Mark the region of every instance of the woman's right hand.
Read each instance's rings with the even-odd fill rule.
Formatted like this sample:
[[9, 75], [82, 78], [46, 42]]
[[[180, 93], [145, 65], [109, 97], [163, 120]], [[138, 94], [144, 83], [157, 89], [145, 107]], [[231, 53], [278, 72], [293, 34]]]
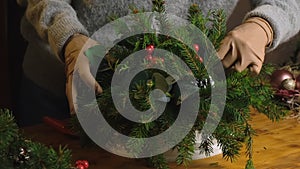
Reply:
[[77, 104], [76, 100], [77, 96], [77, 92], [75, 86], [73, 89], [73, 76], [75, 73], [79, 75], [80, 79], [87, 85], [91, 88], [95, 89], [96, 94], [99, 94], [103, 92], [102, 88], [92, 75], [90, 71], [90, 64], [88, 59], [84, 54], [85, 50], [86, 50], [98, 44], [97, 42], [91, 39], [84, 35], [80, 34], [76, 34], [71, 37], [69, 41], [66, 45], [64, 55], [65, 53], [65, 62], [66, 84], [66, 95], [69, 103], [70, 111], [71, 115], [77, 113], [75, 112]]

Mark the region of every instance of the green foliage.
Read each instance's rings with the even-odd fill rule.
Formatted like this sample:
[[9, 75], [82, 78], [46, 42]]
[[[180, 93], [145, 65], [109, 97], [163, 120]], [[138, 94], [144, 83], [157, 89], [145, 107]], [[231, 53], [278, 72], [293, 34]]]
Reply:
[[190, 162], [191, 162], [193, 154], [194, 154], [195, 138], [195, 131], [191, 131], [177, 146], [176, 144], [176, 148], [178, 152], [178, 155], [176, 159], [176, 163], [179, 165], [183, 164], [183, 165], [187, 167]]
[[[40, 143], [34, 142], [27, 139], [22, 136], [11, 112], [6, 109], [0, 109], [0, 147], [1, 145], [0, 154], [0, 168], [11, 169], [13, 168], [16, 169], [69, 169], [71, 168], [71, 151], [64, 147], [59, 147], [58, 151], [57, 151], [51, 147], [48, 147]], [[28, 159], [21, 159], [20, 157], [21, 149], [23, 149]]]
[[19, 130], [18, 131], [18, 127], [14, 120], [14, 118], [10, 111], [7, 109], [0, 109], [0, 151], [2, 156], [3, 152], [1, 151], [7, 151], [8, 146], [15, 140], [17, 139]]
[[152, 0], [153, 7], [152, 11], [155, 11], [161, 13], [165, 12], [165, 8], [164, 7], [165, 1], [163, 0]]
[[[131, 102], [135, 108], [142, 111], [147, 110], [153, 106], [149, 97], [150, 92], [154, 89], [161, 89], [170, 99], [164, 112], [158, 119], [152, 122], [146, 122], [152, 117], [143, 117], [145, 124], [133, 123], [121, 116], [114, 106], [111, 96], [110, 89], [115, 89], [119, 86], [110, 86], [111, 82], [111, 78], [113, 74], [125, 75], [126, 73], [130, 73], [128, 63], [119, 64], [130, 54], [139, 51], [146, 51], [148, 46], [152, 45], [159, 49], [169, 50], [171, 54], [167, 54], [163, 56], [155, 56], [155, 60], [147, 58], [149, 53], [141, 64], [136, 66], [146, 66], [156, 64], [161, 66], [169, 72], [174, 72], [178, 70], [178, 77], [191, 73], [199, 80], [197, 87], [191, 85], [190, 88], [197, 88], [200, 94], [200, 105], [197, 119], [189, 134], [174, 147], [178, 152], [176, 160], [177, 164], [187, 166], [192, 159], [192, 156], [195, 151], [195, 131], [201, 131], [208, 115], [211, 104], [211, 90], [213, 86], [209, 83], [204, 86], [199, 86], [199, 82], [203, 80], [211, 81], [206, 69], [207, 65], [200, 61], [201, 47], [199, 52], [192, 48], [193, 44], [198, 44], [196, 37], [189, 28], [176, 28], [168, 29], [171, 27], [167, 18], [163, 16], [156, 18], [162, 26], [163, 32], [173, 33], [180, 39], [175, 39], [166, 35], [145, 33], [145, 34], [133, 36], [121, 41], [108, 52], [106, 62], [101, 64], [107, 67], [99, 69], [97, 79], [104, 88], [104, 93], [96, 98], [102, 113], [110, 124], [112, 126], [119, 131], [127, 134], [133, 138], [146, 138], [160, 134], [169, 128], [174, 122], [177, 116], [180, 105], [188, 96], [185, 97], [185, 91], [178, 92], [178, 88], [175, 76], [172, 83], [168, 82], [169, 74], [153, 69], [147, 69], [135, 77], [132, 81], [129, 88], [129, 100], [124, 98], [123, 101], [125, 110], [127, 102]], [[249, 123], [251, 119], [250, 113], [251, 107], [264, 114], [273, 121], [278, 120], [285, 116], [287, 112], [281, 103], [273, 98], [274, 91], [267, 80], [272, 71], [272, 66], [265, 65], [259, 75], [254, 75], [247, 70], [240, 72], [226, 72], [226, 81], [222, 82], [227, 84], [227, 91], [225, 108], [219, 124], [213, 134], [202, 141], [199, 147], [201, 153], [209, 154], [212, 153], [213, 139], [216, 139], [223, 152], [224, 159], [233, 161], [240, 156], [240, 151], [245, 144], [246, 146], [246, 155], [249, 159], [246, 165], [246, 169], [253, 169], [254, 165], [252, 160], [253, 154], [253, 138], [255, 132]], [[219, 48], [221, 41], [224, 37], [226, 32], [226, 17], [224, 11], [220, 10], [212, 10], [207, 14], [204, 15], [197, 4], [193, 4], [189, 9], [189, 18], [190, 23], [199, 28], [208, 39], [203, 43], [207, 44], [211, 42], [216, 49]], [[144, 141], [131, 139], [126, 146], [130, 148], [133, 154], [137, 156], [142, 151], [148, 148]], [[163, 154], [149, 158], [153, 166], [159, 169], [167, 169], [168, 166]], [[163, 62], [162, 59], [172, 59], [172, 53], [177, 56], [185, 62], [192, 72], [188, 72], [180, 67], [174, 62]], [[163, 0], [153, 0], [153, 11], [164, 14]], [[142, 14], [140, 19], [142, 27], [146, 30], [150, 29], [151, 25], [148, 21]], [[120, 23], [120, 27], [125, 30], [129, 30], [125, 23]], [[206, 64], [210, 62], [213, 56], [207, 56]], [[124, 95], [123, 91], [119, 91], [120, 96]], [[135, 7], [133, 13], [138, 13]], [[116, 68], [121, 66], [121, 70]], [[187, 80], [183, 78], [178, 80]], [[162, 78], [158, 78], [157, 74]], [[182, 39], [185, 39], [184, 44]]]
[[250, 158], [247, 162], [245, 169], [255, 169], [253, 162]]
[[71, 151], [69, 150], [65, 147], [60, 147], [57, 151], [52, 148], [39, 143], [29, 142], [25, 145], [31, 150], [30, 153], [30, 158], [28, 161], [22, 168], [26, 168], [35, 169], [41, 168], [54, 169], [70, 169], [71, 167]]
[[193, 4], [189, 9], [189, 19], [191, 23], [192, 24], [199, 28], [208, 38], [217, 50], [218, 49], [220, 45], [221, 40], [225, 37], [226, 31], [226, 18], [225, 13], [222, 9], [217, 10], [213, 10], [209, 11], [205, 16], [201, 11], [199, 5], [195, 4]]
[[[180, 104], [189, 96], [183, 91], [179, 92], [175, 77], [170, 77], [167, 73], [153, 69], [148, 69], [135, 77], [129, 87], [129, 100], [123, 99], [124, 109], [126, 108], [126, 103], [131, 102], [136, 109], [144, 111], [154, 107], [148, 94], [154, 89], [161, 89], [164, 93], [170, 99], [163, 114], [156, 121], [151, 121], [151, 117], [144, 116], [142, 124], [132, 122], [121, 116], [115, 107], [110, 93], [112, 88], [118, 91], [120, 96], [125, 96], [124, 91], [119, 90], [117, 86], [111, 86], [112, 75], [116, 73], [122, 76], [129, 72], [129, 62], [120, 64], [128, 55], [145, 49], [150, 45], [172, 52], [164, 56], [155, 56], [155, 59], [145, 58], [141, 65], [146, 67], [152, 64], [163, 66], [169, 73], [178, 70], [178, 78], [190, 73], [197, 78], [198, 87], [192, 84], [189, 88], [196, 88], [200, 95], [200, 105], [196, 122], [186, 137], [172, 149], [179, 151], [176, 160], [178, 165], [188, 166], [195, 151], [195, 132], [202, 130], [205, 121], [208, 117], [211, 104], [211, 90], [213, 86], [209, 83], [199, 87], [199, 83], [203, 80], [209, 81], [209, 76], [204, 63], [199, 60], [202, 47], [199, 52], [192, 48], [193, 44], [199, 43], [190, 28], [173, 28], [165, 15], [161, 15], [156, 19], [159, 23], [163, 34], [153, 33], [147, 33], [130, 37], [121, 41], [110, 50], [101, 64], [96, 79], [104, 89], [103, 93], [97, 97], [97, 103], [88, 105], [84, 108], [92, 109], [100, 107], [102, 114], [114, 129], [133, 138], [146, 138], [160, 134], [172, 126], [177, 117]], [[213, 134], [205, 137], [199, 146], [200, 152], [208, 155], [212, 153], [213, 139], [216, 139], [223, 152], [224, 159], [233, 161], [240, 156], [240, 151], [245, 144], [248, 159], [245, 169], [254, 169], [253, 156], [253, 138], [255, 132], [249, 123], [251, 107], [266, 115], [270, 119], [274, 121], [279, 120], [286, 115], [282, 103], [277, 100], [273, 99], [274, 92], [267, 80], [272, 71], [272, 66], [265, 65], [259, 75], [254, 76], [247, 70], [240, 73], [236, 72], [226, 72], [226, 79], [227, 88], [226, 103], [222, 118]], [[65, 147], [59, 147], [58, 152], [52, 148], [26, 139], [21, 135], [12, 115], [7, 109], [0, 109], [0, 168], [57, 169], [70, 169], [71, 152]], [[198, 5], [194, 3], [189, 9], [189, 22], [200, 29], [210, 42], [204, 40], [204, 43], [212, 43], [217, 50], [226, 32], [226, 17], [223, 10], [211, 10], [207, 14], [203, 14]], [[131, 139], [126, 145], [136, 157], [144, 150], [149, 148], [143, 140]], [[148, 158], [152, 166], [158, 169], [169, 169], [168, 164], [163, 154]], [[92, 48], [85, 53], [92, 64], [98, 55], [102, 55], [104, 50], [99, 44], [98, 48]], [[17, 165], [15, 161], [18, 155], [20, 147], [28, 148], [30, 159]], [[191, 72], [186, 71], [174, 62], [164, 62], [163, 59], [172, 58], [173, 54], [180, 57], [186, 64], [190, 68]], [[135, 29], [151, 30], [151, 24], [146, 15], [141, 15], [137, 22], [141, 25]], [[165, 14], [164, 0], [153, 0], [153, 12]], [[119, 27], [115, 27], [116, 31], [125, 32], [130, 30], [126, 23], [119, 22]], [[81, 130], [83, 144], [89, 140], [79, 125], [74, 125], [74, 127]], [[132, 14], [144, 12], [131, 5]], [[166, 35], [171, 33], [181, 38], [175, 39]], [[79, 124], [78, 119], [74, 118], [73, 124]], [[207, 56], [206, 64], [212, 56]], [[100, 136], [105, 140], [109, 136]], [[112, 21], [117, 17], [111, 17]], [[131, 30], [139, 32], [141, 30]], [[185, 39], [184, 44], [181, 39]], [[106, 132], [107, 135], [113, 134]], [[183, 128], [188, 126], [180, 126]]]
[[151, 167], [152, 166], [158, 169], [169, 169], [168, 164], [164, 156], [162, 155], [164, 154], [159, 154], [161, 155], [154, 156], [149, 159], [151, 163]]

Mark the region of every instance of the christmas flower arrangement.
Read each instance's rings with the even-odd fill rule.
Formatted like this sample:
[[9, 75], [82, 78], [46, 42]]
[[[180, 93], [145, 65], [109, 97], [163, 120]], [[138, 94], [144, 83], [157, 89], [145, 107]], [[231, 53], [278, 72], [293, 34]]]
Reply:
[[[254, 131], [249, 123], [251, 119], [250, 111], [251, 107], [266, 115], [271, 121], [279, 120], [287, 114], [285, 104], [279, 100], [274, 98], [275, 93], [288, 99], [292, 96], [298, 96], [294, 93], [290, 94], [285, 92], [298, 92], [290, 87], [297, 86], [298, 81], [294, 80], [295, 76], [283, 76], [290, 78], [275, 79], [271, 77], [272, 83], [268, 82], [266, 77], [270, 77], [274, 69], [266, 64], [259, 75], [254, 76], [247, 70], [240, 73], [230, 71], [226, 72], [226, 78], [218, 82], [207, 68], [208, 64], [214, 61], [210, 56], [204, 53], [205, 43], [211, 43], [217, 50], [226, 33], [226, 24], [224, 12], [220, 10], [211, 11], [207, 14], [203, 14], [197, 5], [190, 5], [188, 21], [202, 31], [210, 42], [205, 40], [200, 42], [190, 37], [196, 37], [187, 29], [173, 29], [164, 14], [164, 0], [153, 0], [153, 12], [161, 13], [163, 17], [156, 18], [159, 23], [167, 31], [173, 31], [190, 40], [188, 42], [158, 33], [145, 33], [129, 37], [120, 41], [105, 54], [105, 58], [99, 67], [96, 78], [105, 91], [96, 98], [96, 102], [86, 102], [77, 112], [78, 117], [90, 116], [88, 112], [92, 112], [96, 109], [101, 109], [101, 113], [107, 122], [118, 132], [131, 137], [125, 145], [121, 147], [126, 153], [139, 156], [143, 151], [152, 151], [147, 142], [139, 141], [133, 138], [144, 138], [153, 137], [162, 133], [173, 125], [179, 115], [179, 111], [185, 102], [193, 103], [194, 95], [201, 96], [193, 105], [198, 105], [196, 118], [192, 126], [180, 126], [184, 128], [189, 128], [188, 134], [171, 148], [178, 151], [176, 164], [188, 166], [195, 151], [195, 133], [204, 129], [206, 119], [219, 122], [211, 134], [202, 136], [203, 139], [198, 148], [200, 152], [209, 155], [212, 151], [213, 138], [222, 149], [224, 159], [232, 161], [238, 157], [243, 146], [246, 145], [246, 155], [249, 159], [244, 168], [249, 169], [254, 168], [252, 147]], [[0, 168], [52, 168], [59, 169], [88, 168], [88, 161], [77, 161], [75, 168], [71, 163], [71, 152], [65, 148], [60, 148], [58, 152], [39, 143], [30, 142], [21, 135], [10, 112], [6, 110], [0, 110]], [[142, 65], [149, 68], [135, 75], [129, 85], [127, 93], [129, 97], [125, 97], [124, 91], [120, 90], [118, 85], [112, 86], [113, 76], [117, 74], [121, 77], [131, 73], [131, 68], [127, 62], [122, 62], [131, 54], [136, 52], [144, 58], [138, 67]], [[154, 103], [162, 103], [166, 106], [163, 113], [158, 116], [155, 120], [151, 120], [153, 116], [142, 116], [143, 123], [139, 123], [128, 120], [120, 114], [119, 110], [127, 110], [127, 103], [131, 103], [138, 110], [145, 111], [153, 107]], [[227, 90], [225, 103], [221, 115], [210, 111], [210, 108], [213, 104], [212, 91], [225, 84]], [[160, 169], [168, 169], [168, 163], [163, 153], [147, 158], [153, 167]], [[173, 55], [163, 55], [156, 49], [163, 49], [177, 55], [188, 67], [189, 71], [170, 61]], [[95, 132], [103, 133], [98, 137], [104, 142], [111, 143], [110, 137], [116, 133], [101, 131], [106, 129], [94, 126]], [[85, 52], [92, 64], [94, 59], [103, 51], [100, 45]], [[80, 131], [82, 141], [88, 137], [78, 121], [80, 118], [74, 118], [73, 126], [75, 131]], [[123, 103], [115, 105], [112, 95], [112, 90], [119, 91], [117, 96]], [[168, 70], [180, 73], [175, 76], [154, 67], [169, 69]], [[180, 84], [183, 80], [189, 84], [183, 88], [186, 90], [180, 90]], [[153, 101], [151, 95], [155, 89], [160, 90]], [[143, 13], [138, 9], [132, 8], [134, 14]], [[274, 79], [279, 90], [274, 90]], [[187, 78], [186, 75], [191, 75], [195, 78]], [[180, 132], [169, 137], [176, 137]], [[122, 28], [126, 28], [126, 24], [122, 24]], [[295, 81], [289, 81], [285, 79], [292, 79]], [[146, 18], [140, 19], [147, 22]], [[286, 90], [282, 93], [283, 86]], [[86, 91], [78, 91], [83, 93]]]
[[[195, 132], [203, 130], [206, 119], [215, 120], [219, 122], [213, 132], [209, 135], [202, 135], [203, 139], [199, 147], [200, 152], [209, 155], [212, 151], [213, 139], [216, 139], [222, 150], [224, 159], [232, 161], [237, 158], [244, 144], [246, 145], [246, 154], [249, 159], [245, 168], [249, 169], [254, 167], [252, 159], [252, 147], [254, 131], [249, 122], [251, 118], [249, 108], [253, 107], [274, 121], [280, 119], [285, 116], [287, 112], [282, 103], [274, 98], [274, 89], [266, 79], [273, 71], [272, 66], [265, 65], [259, 75], [253, 75], [247, 70], [240, 72], [226, 71], [225, 81], [215, 82], [207, 68], [207, 64], [215, 63], [213, 58], [209, 56], [203, 57], [203, 45], [208, 41], [200, 42], [192, 38], [188, 43], [181, 41], [181, 38], [176, 39], [161, 33], [162, 29], [160, 33], [146, 33], [128, 37], [120, 41], [105, 53], [105, 60], [101, 62], [96, 78], [105, 91], [97, 97], [97, 101], [83, 106], [77, 113], [81, 119], [90, 116], [88, 112], [92, 112], [96, 109], [100, 109], [103, 117], [115, 131], [131, 137], [122, 148], [131, 157], [139, 157], [146, 151], [151, 151], [152, 147], [145, 141], [137, 141], [137, 138], [147, 138], [159, 135], [172, 126], [179, 115], [179, 111], [184, 101], [191, 101], [195, 93], [201, 96], [195, 105], [199, 105], [195, 122], [192, 126], [182, 126], [190, 128], [189, 132], [179, 143], [171, 148], [178, 151], [176, 161], [178, 165], [188, 165], [195, 151]], [[207, 14], [203, 14], [197, 5], [192, 5], [189, 9], [189, 16], [188, 21], [202, 31], [217, 50], [226, 32], [226, 16], [222, 10], [211, 11]], [[166, 105], [164, 112], [157, 117], [140, 115], [141, 123], [134, 122], [122, 116], [121, 111], [128, 110], [129, 105], [142, 112], [152, 108], [155, 109], [154, 103], [160, 102]], [[195, 37], [188, 29], [173, 29], [164, 14], [164, 0], [153, 0], [153, 12], [161, 13], [161, 17], [157, 17], [158, 25], [163, 25], [164, 31], [179, 33], [181, 37]], [[226, 83], [226, 101], [222, 115], [210, 111], [213, 100], [211, 96], [214, 89]], [[118, 85], [113, 85], [113, 76], [123, 77], [120, 82], [128, 80], [127, 74], [135, 74], [131, 71], [141, 66], [148, 68], [136, 74], [131, 80], [128, 86], [128, 91], [120, 90]], [[163, 153], [148, 158], [154, 168], [167, 169], [168, 165]], [[91, 60], [95, 60], [105, 48], [100, 45], [86, 51], [87, 57]], [[99, 127], [95, 131], [101, 133], [99, 139], [103, 142], [111, 143], [111, 136], [116, 134]], [[172, 61], [173, 53], [188, 65], [190, 71], [186, 71]], [[181, 69], [176, 77], [157, 68], [166, 68], [169, 71]], [[159, 89], [163, 93], [159, 93], [154, 101], [150, 96], [155, 89]], [[185, 91], [179, 90], [179, 85], [182, 80], [190, 84], [184, 87]], [[129, 64], [142, 55], [142, 61], [135, 65]], [[126, 23], [122, 23], [117, 29], [130, 29]], [[158, 49], [162, 49], [166, 51], [171, 51], [171, 55], [160, 53]], [[116, 103], [111, 92], [119, 93], [115, 95], [121, 102]], [[145, 12], [133, 7], [133, 14]], [[147, 30], [147, 18], [140, 18]], [[136, 57], [126, 58], [133, 53], [138, 53]], [[192, 75], [195, 79], [186, 78], [186, 75]], [[176, 133], [171, 137], [176, 137]], [[88, 121], [85, 123], [94, 123]], [[85, 131], [81, 131], [85, 135]]]

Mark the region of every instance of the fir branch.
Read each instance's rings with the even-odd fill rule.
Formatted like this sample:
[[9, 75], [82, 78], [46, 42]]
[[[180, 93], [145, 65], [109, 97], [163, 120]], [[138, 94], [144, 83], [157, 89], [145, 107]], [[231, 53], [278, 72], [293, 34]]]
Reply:
[[207, 25], [209, 21], [210, 12], [208, 13], [206, 17], [204, 15], [199, 7], [199, 5], [197, 4], [192, 4], [190, 7], [188, 12], [189, 14], [188, 18], [191, 24], [192, 24], [199, 28], [204, 34], [204, 35], [208, 36], [209, 30], [207, 26]]
[[19, 136], [18, 131], [19, 133], [19, 130], [14, 118], [14, 117], [11, 111], [7, 109], [0, 109], [0, 155], [6, 152], [9, 145], [16, 140]]
[[247, 162], [245, 168], [246, 169], [255, 169], [254, 164], [252, 159], [251, 159], [247, 160]]
[[154, 156], [149, 158], [151, 165], [157, 169], [169, 169], [168, 163], [167, 162], [164, 156], [162, 155], [164, 154], [159, 154], [161, 155]]
[[[129, 153], [130, 153], [135, 156], [138, 157], [141, 152], [146, 150], [147, 149], [147, 145], [145, 144], [145, 140], [141, 138], [147, 138], [150, 136], [150, 129], [154, 126], [151, 122], [150, 124], [139, 124], [135, 126], [132, 130], [130, 134], [131, 138], [128, 142], [126, 146], [130, 151]], [[134, 139], [136, 138], [140, 138], [141, 139]]]
[[219, 125], [214, 133], [215, 138], [217, 139], [218, 143], [222, 150], [223, 154], [223, 158], [232, 162], [237, 159], [240, 155], [240, 151], [243, 145], [244, 139], [244, 125], [242, 124], [232, 123], [228, 123], [221, 121], [219, 124]]
[[203, 72], [203, 71], [198, 65], [199, 61], [197, 60], [195, 56], [186, 45], [182, 44], [178, 44], [178, 46], [182, 49], [181, 52], [181, 56], [185, 61], [186, 63], [193, 72], [196, 78], [200, 79]]
[[152, 5], [153, 3], [152, 10], [153, 12], [157, 12], [161, 13], [165, 12], [165, 6], [164, 8], [165, 0], [152, 0]]
[[205, 138], [205, 140], [201, 142], [200, 147], [199, 145], [199, 150], [200, 150], [199, 154], [205, 154], [207, 157], [210, 156], [211, 153], [213, 153], [213, 147], [212, 149], [213, 141], [213, 137], [210, 136], [210, 137]]
[[178, 152], [178, 156], [176, 158], [176, 162], [178, 165], [182, 165], [182, 164], [187, 167], [190, 163], [192, 161], [192, 157], [194, 153], [195, 149], [195, 130], [191, 130], [187, 136], [178, 144], [177, 143], [176, 148]]
[[209, 30], [208, 37], [212, 43], [216, 50], [218, 50], [220, 45], [221, 40], [225, 37], [226, 33], [226, 19], [225, 12], [222, 10], [216, 10], [212, 12], [212, 18], [210, 18], [210, 20], [212, 23], [211, 29]]
[[245, 132], [245, 136], [248, 137], [246, 141], [246, 156], [251, 160], [253, 156], [253, 139], [254, 131], [251, 126], [251, 125], [247, 123], [246, 125]]

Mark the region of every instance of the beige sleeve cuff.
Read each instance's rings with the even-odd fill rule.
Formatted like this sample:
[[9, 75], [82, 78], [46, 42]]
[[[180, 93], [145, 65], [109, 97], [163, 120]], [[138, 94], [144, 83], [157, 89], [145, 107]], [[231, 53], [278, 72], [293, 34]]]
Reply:
[[263, 29], [266, 34], [267, 40], [268, 38], [266, 46], [268, 46], [268, 47], [272, 45], [274, 35], [273, 30], [269, 23], [265, 20], [259, 17], [250, 17], [252, 18], [248, 18], [245, 22], [246, 23], [254, 23], [258, 25]]

